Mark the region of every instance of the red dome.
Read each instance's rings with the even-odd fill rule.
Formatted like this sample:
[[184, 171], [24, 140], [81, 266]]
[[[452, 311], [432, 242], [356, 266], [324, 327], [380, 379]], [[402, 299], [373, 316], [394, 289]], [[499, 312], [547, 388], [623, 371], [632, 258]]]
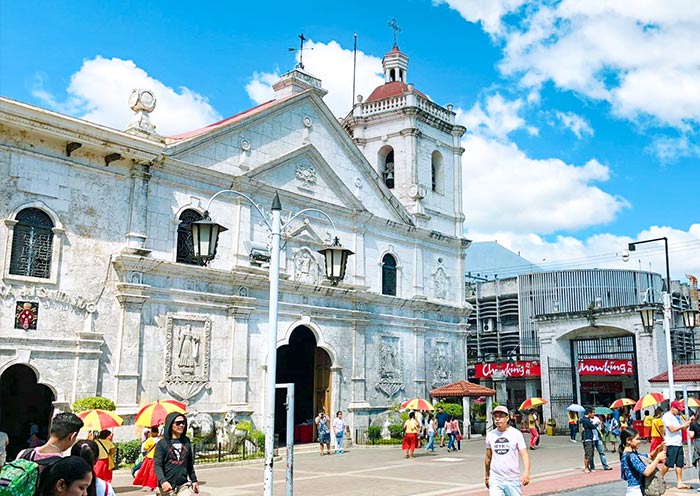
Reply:
[[[398, 96], [408, 92], [408, 85], [401, 81], [392, 81], [380, 86], [375, 89], [365, 101], [368, 102], [375, 101], [395, 96]], [[426, 98], [420, 91], [414, 89], [414, 93]]]

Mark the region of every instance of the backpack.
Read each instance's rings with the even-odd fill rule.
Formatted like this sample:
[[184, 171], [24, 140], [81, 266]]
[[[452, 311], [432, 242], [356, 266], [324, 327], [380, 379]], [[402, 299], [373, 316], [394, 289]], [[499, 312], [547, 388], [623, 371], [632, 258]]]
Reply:
[[35, 452], [32, 448], [31, 450], [25, 450], [17, 460], [5, 464], [0, 471], [0, 496], [34, 496], [38, 489], [42, 470], [60, 460], [60, 456], [47, 459], [38, 460], [34, 460]]
[[[666, 491], [666, 484], [659, 469], [657, 467], [650, 476], [643, 476], [644, 486], [644, 492], [645, 496], [662, 496]], [[647, 465], [651, 464], [651, 459], [648, 457], [640, 457], [637, 453], [637, 456]]]

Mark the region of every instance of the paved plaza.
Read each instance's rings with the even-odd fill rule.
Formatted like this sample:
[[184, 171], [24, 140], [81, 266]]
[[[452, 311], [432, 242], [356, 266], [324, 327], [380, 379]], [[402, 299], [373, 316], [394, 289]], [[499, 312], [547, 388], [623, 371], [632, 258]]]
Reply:
[[[294, 494], [302, 496], [353, 496], [358, 495], [427, 496], [488, 495], [483, 484], [484, 460], [483, 439], [475, 439], [462, 442], [462, 451], [450, 454], [443, 448], [433, 455], [422, 452], [413, 459], [405, 459], [400, 447], [354, 447], [342, 455], [320, 456], [313, 446], [306, 445], [297, 448], [295, 459]], [[624, 494], [624, 483], [620, 483], [619, 462], [616, 454], [610, 452], [609, 461], [614, 470], [608, 471], [598, 470], [591, 474], [582, 473], [583, 451], [580, 443], [571, 444], [565, 436], [553, 437], [543, 436], [541, 445], [537, 450], [529, 452], [532, 460], [531, 484], [525, 489], [524, 495], [529, 496], [559, 493], [580, 496], [589, 495]], [[263, 464], [260, 460], [252, 464], [220, 466], [196, 466], [203, 496], [245, 496], [262, 494]], [[128, 470], [115, 473], [115, 490], [120, 496], [143, 495], [139, 488], [133, 488]], [[275, 495], [285, 495], [285, 461], [282, 457], [275, 465]], [[695, 468], [685, 471], [685, 482], [697, 487], [698, 483]], [[666, 494], [673, 496], [690, 492], [670, 490]], [[675, 485], [674, 477], [669, 473], [669, 482]], [[585, 487], [589, 489], [573, 491]]]

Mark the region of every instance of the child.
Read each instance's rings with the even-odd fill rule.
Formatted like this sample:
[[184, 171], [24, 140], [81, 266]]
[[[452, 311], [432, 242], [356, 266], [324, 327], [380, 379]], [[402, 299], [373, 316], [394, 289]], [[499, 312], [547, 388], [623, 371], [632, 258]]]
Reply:
[[[637, 450], [641, 440], [640, 436], [637, 430], [633, 428], [627, 427], [621, 430], [619, 451], [620, 455], [622, 479], [627, 481], [627, 487], [626, 496], [643, 496], [642, 488], [644, 483], [644, 476], [650, 476], [659, 465], [665, 461], [666, 455], [662, 445], [648, 455], [638, 453]], [[640, 457], [649, 457], [652, 461], [647, 465]]]

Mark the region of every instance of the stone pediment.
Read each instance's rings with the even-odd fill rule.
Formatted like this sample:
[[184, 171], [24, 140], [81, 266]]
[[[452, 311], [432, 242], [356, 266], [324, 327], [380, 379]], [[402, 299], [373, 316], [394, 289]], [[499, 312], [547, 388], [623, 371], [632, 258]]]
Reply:
[[367, 211], [366, 202], [374, 206], [372, 214], [397, 222], [404, 222], [403, 218], [390, 203], [377, 196], [378, 190], [367, 186], [368, 182], [374, 180], [359, 170], [349, 171], [354, 177], [352, 186], [342, 179], [312, 144], [306, 144], [244, 174], [249, 178], [297, 195], [306, 196], [322, 202], [339, 206], [350, 210]]

